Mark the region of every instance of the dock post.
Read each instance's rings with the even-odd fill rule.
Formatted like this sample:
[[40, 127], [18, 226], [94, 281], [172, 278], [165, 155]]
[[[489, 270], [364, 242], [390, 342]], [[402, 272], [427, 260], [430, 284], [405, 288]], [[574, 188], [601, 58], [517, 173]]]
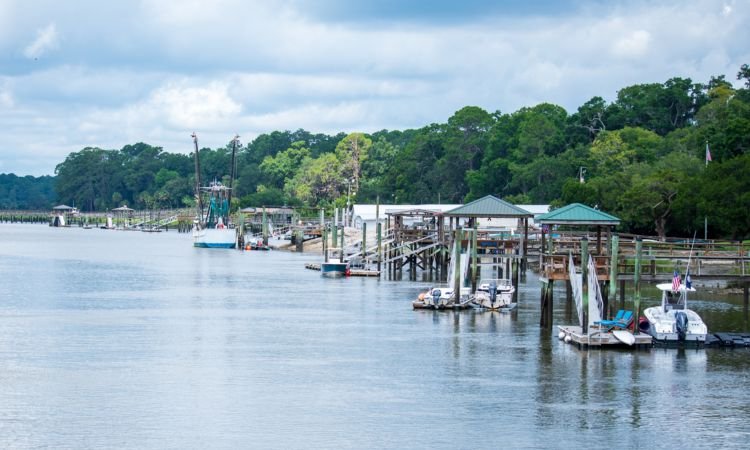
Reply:
[[613, 311], [616, 300], [617, 288], [618, 263], [619, 243], [619, 236], [616, 234], [612, 236], [610, 258], [610, 269], [609, 292], [608, 299], [611, 299], [609, 311], [610, 317], [614, 316]]
[[366, 261], [367, 254], [366, 239], [366, 222], [362, 221], [362, 247], [361, 252], [363, 265]]
[[620, 296], [619, 309], [625, 309], [625, 280], [620, 280], [619, 295]]
[[296, 247], [296, 252], [301, 253], [303, 253], [304, 249], [304, 234], [303, 230], [299, 229], [298, 228], [295, 232], [296, 237], [295, 241]]
[[343, 253], [345, 242], [345, 226], [342, 225], [340, 240], [340, 247], [342, 250]]
[[744, 313], [745, 319], [746, 320], [748, 320], [748, 316], [750, 304], [749, 285], [746, 281], [743, 286]]
[[336, 218], [332, 223], [331, 231], [332, 235], [332, 239], [331, 244], [332, 242], [332, 248], [335, 248], [337, 244], [338, 240], [338, 224]]
[[382, 244], [381, 223], [378, 221], [376, 225], [377, 245], [377, 269], [379, 273], [381, 270], [381, 266]]
[[478, 273], [477, 272], [477, 254], [478, 256], [477, 247], [477, 222], [475, 219], [474, 221], [472, 233], [471, 258], [472, 267], [471, 272], [471, 290], [473, 294], [476, 290], [477, 280]]
[[584, 236], [581, 241], [581, 267], [582, 273], [581, 277], [582, 283], [581, 283], [583, 319], [582, 328], [582, 334], [585, 335], [588, 333], [588, 293], [588, 240], [586, 236]]
[[328, 240], [328, 231], [325, 226], [322, 229], [322, 252], [324, 256], [327, 254]]
[[640, 275], [641, 269], [642, 247], [642, 241], [639, 236], [636, 240], [636, 254], [634, 274], [635, 295], [634, 296], [634, 327], [633, 334], [638, 334], [639, 328], [637, 324], [640, 316]]
[[266, 246], [268, 245], [269, 236], [268, 235], [268, 226], [266, 210], [265, 206], [263, 206], [262, 225], [262, 233], [263, 245]]
[[519, 281], [519, 272], [520, 272], [519, 268], [520, 262], [516, 256], [511, 263], [512, 267], [511, 272], [512, 270], [512, 283], [515, 288], [512, 298], [512, 303], [518, 303]]
[[463, 230], [459, 227], [455, 230], [454, 247], [454, 279], [453, 281], [454, 285], [454, 296], [455, 304], [460, 304], [460, 289], [462, 284], [461, 275], [461, 265], [460, 261], [461, 249], [461, 240], [463, 236]]

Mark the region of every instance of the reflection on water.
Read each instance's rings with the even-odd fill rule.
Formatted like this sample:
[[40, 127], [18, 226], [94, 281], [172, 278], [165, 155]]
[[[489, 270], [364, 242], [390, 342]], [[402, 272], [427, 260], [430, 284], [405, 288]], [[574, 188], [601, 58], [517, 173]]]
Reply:
[[[746, 350], [581, 351], [558, 340], [553, 331], [539, 329], [539, 281], [531, 273], [519, 289], [519, 307], [511, 313], [412, 311], [411, 302], [425, 283], [368, 279], [326, 279], [302, 267], [319, 255], [194, 249], [187, 235], [0, 225], [0, 406], [0, 447], [233, 448], [533, 448], [568, 447], [582, 442], [650, 448], [660, 446], [745, 448], [750, 395], [745, 383], [750, 359]], [[696, 299], [711, 304], [709, 326], [735, 322], [738, 310], [734, 299]], [[555, 291], [554, 324], [571, 323], [575, 315], [560, 286]]]

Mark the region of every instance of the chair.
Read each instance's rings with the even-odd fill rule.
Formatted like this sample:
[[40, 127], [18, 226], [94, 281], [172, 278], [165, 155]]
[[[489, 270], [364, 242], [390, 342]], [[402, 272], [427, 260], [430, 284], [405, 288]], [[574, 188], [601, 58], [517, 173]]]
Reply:
[[[603, 320], [594, 322], [594, 325], [604, 326], [608, 326], [621, 321], [626, 312], [626, 310], [618, 310], [618, 311], [615, 316], [612, 320]], [[631, 314], [632, 316], [632, 311]]]
[[615, 320], [609, 321], [607, 322], [611, 322], [604, 326], [608, 327], [606, 331], [610, 331], [614, 329], [628, 329], [632, 323], [634, 318], [632, 311], [625, 311], [622, 317], [619, 321]]

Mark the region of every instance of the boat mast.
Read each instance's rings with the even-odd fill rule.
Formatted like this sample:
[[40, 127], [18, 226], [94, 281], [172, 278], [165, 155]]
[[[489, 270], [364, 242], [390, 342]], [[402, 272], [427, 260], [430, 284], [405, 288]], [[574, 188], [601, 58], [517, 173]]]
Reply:
[[229, 186], [228, 199], [228, 209], [227, 213], [228, 217], [231, 209], [232, 192], [233, 182], [235, 177], [236, 165], [235, 160], [236, 162], [236, 150], [237, 144], [239, 140], [239, 135], [235, 135], [235, 136], [232, 140], [232, 152], [230, 174]]
[[197, 200], [198, 211], [198, 215], [201, 220], [201, 226], [203, 226], [203, 208], [200, 189], [201, 184], [200, 171], [199, 153], [197, 136], [195, 132], [191, 136], [193, 139], [195, 151], [195, 189]]

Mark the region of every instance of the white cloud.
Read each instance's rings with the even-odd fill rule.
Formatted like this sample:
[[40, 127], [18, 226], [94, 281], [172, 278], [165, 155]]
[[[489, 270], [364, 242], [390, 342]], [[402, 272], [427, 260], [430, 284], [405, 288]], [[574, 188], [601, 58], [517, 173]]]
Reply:
[[649, 49], [649, 44], [651, 40], [651, 35], [648, 31], [642, 30], [636, 30], [622, 37], [615, 42], [612, 49], [613, 53], [617, 56], [629, 58], [637, 58], [645, 55]]
[[35, 59], [42, 56], [49, 51], [57, 49], [59, 45], [59, 39], [55, 24], [52, 23], [42, 29], [37, 31], [37, 37], [32, 43], [25, 47], [23, 54], [30, 59]]
[[[708, 0], [651, 2], [638, 0], [621, 5], [583, 0], [581, 9], [569, 14], [500, 17], [488, 15], [474, 20], [405, 23], [385, 20], [327, 22], [319, 16], [306, 16], [293, 0], [262, 1], [222, 0], [208, 4], [197, 0], [77, 1], [75, 7], [50, 0], [30, 3], [0, 0], [0, 55], [0, 128], [7, 130], [1, 170], [39, 174], [47, 173], [69, 153], [90, 145], [113, 149], [142, 140], [170, 151], [189, 151], [191, 131], [199, 132], [202, 146], [223, 146], [236, 131], [248, 142], [260, 133], [298, 128], [327, 133], [412, 128], [446, 120], [458, 109], [469, 104], [508, 113], [541, 102], [556, 103], [571, 111], [595, 95], [613, 100], [618, 89], [637, 83], [663, 82], [676, 75], [704, 83], [713, 75], [726, 74], [729, 81], [748, 57], [746, 33], [750, 26], [750, 2]], [[56, 49], [55, 57], [29, 61], [11, 50], [25, 48], [24, 56], [32, 59]], [[49, 22], [30, 45], [27, 31]], [[23, 154], [40, 156], [35, 166]], [[18, 149], [17, 156], [5, 149]]]

